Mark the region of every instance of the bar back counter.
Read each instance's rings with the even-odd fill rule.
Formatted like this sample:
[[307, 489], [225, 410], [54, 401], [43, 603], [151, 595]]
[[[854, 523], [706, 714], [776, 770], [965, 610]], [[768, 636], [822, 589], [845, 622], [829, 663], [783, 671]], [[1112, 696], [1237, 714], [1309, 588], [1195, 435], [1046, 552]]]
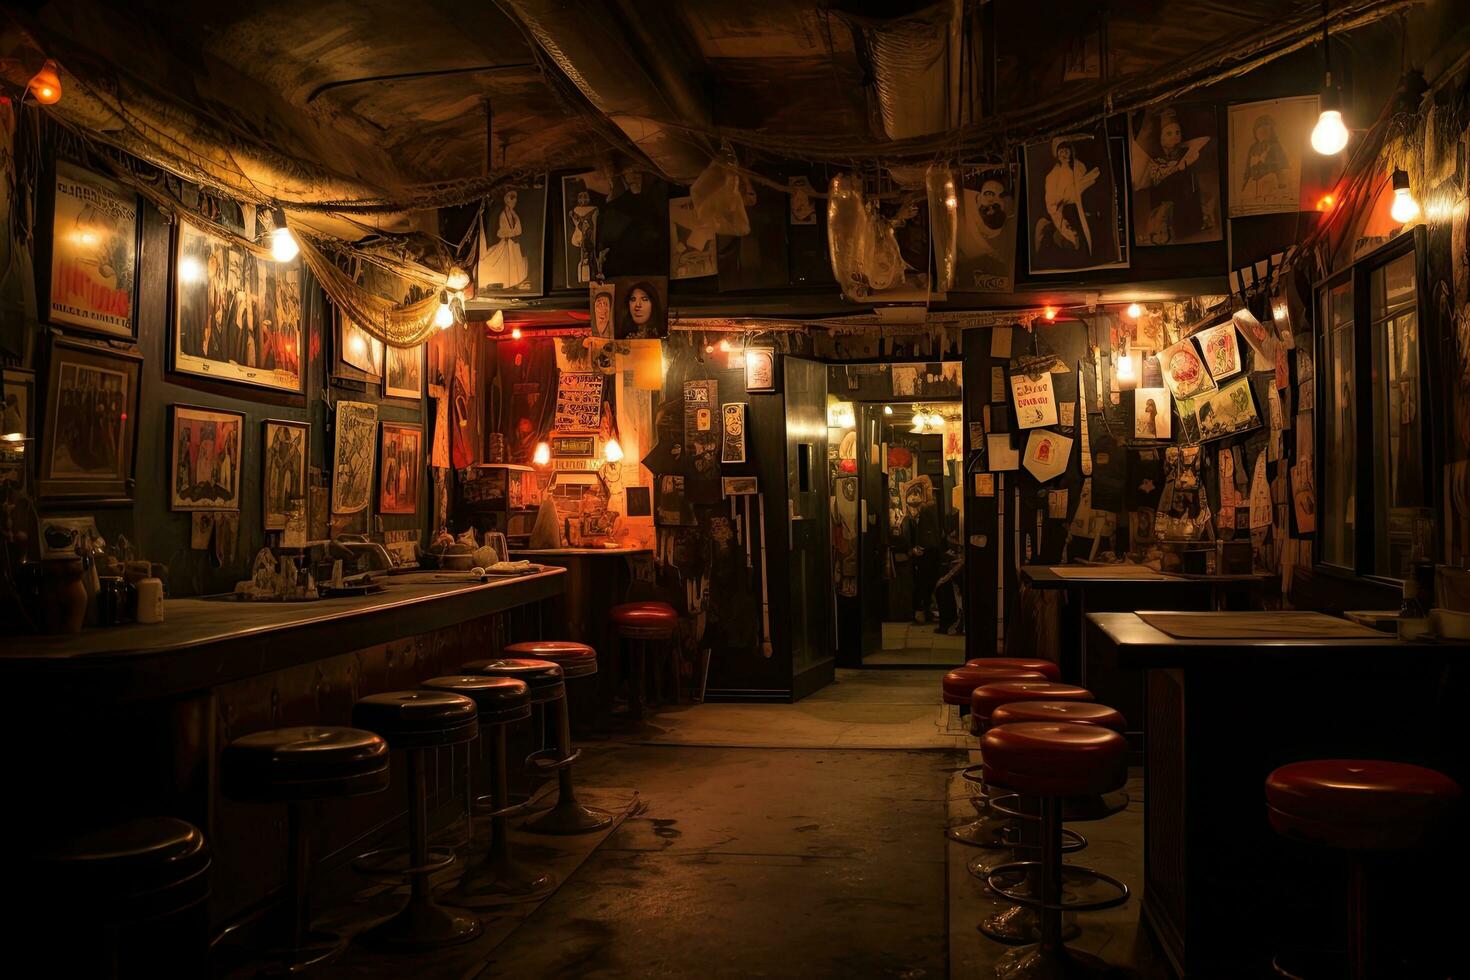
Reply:
[[[176, 816], [202, 829], [213, 852], [213, 891], [207, 915], [213, 932], [261, 907], [282, 885], [286, 842], [284, 807], [246, 806], [221, 798], [217, 765], [224, 746], [241, 735], [282, 726], [351, 724], [353, 705], [363, 695], [417, 687], [423, 679], [455, 672], [468, 660], [493, 656], [511, 641], [539, 638], [547, 604], [560, 601], [566, 572], [558, 567], [486, 582], [430, 573], [390, 577], [383, 593], [299, 603], [243, 603], [228, 598], [168, 599], [164, 623], [7, 640], [0, 657], [0, 680], [12, 701], [2, 722], [12, 803], [3, 818], [14, 841], [34, 842], [49, 834], [143, 816]], [[324, 865], [337, 865], [398, 825], [404, 814], [401, 771], [392, 773], [398, 791], [324, 802], [313, 851]], [[428, 774], [431, 799], [462, 791], [465, 747], [439, 753]]]

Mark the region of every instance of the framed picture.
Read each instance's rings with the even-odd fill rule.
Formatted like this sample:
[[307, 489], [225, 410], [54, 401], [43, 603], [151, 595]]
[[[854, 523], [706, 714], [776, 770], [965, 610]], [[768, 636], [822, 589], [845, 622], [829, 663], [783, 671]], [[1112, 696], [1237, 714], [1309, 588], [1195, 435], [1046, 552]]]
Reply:
[[263, 421], [262, 455], [263, 459], [262, 496], [263, 527], [268, 530], [285, 530], [294, 511], [304, 514], [307, 495], [307, 464], [309, 459], [310, 425], [304, 422], [271, 419]]
[[1221, 219], [1218, 120], [1214, 104], [1164, 104], [1129, 114], [1134, 243], [1142, 247], [1219, 241], [1224, 237]]
[[384, 356], [384, 343], [338, 310], [335, 315], [334, 375], [360, 380], [379, 381], [383, 378]]
[[615, 285], [614, 318], [615, 339], [662, 339], [668, 336], [667, 277], [657, 276], [621, 277], [610, 281]]
[[1305, 152], [1310, 145], [1310, 135], [1320, 115], [1319, 96], [1313, 95], [1230, 105], [1229, 110], [1229, 217], [1257, 214], [1287, 213], [1305, 210], [1300, 202], [1302, 173]]
[[722, 496], [726, 497], [742, 495], [754, 495], [758, 493], [758, 478], [754, 476], [723, 476], [722, 481]]
[[1127, 267], [1119, 231], [1123, 226], [1119, 187], [1116, 183], [1110, 144], [1102, 127], [1093, 130], [1063, 135], [1024, 147], [1028, 252], [1030, 273], [1036, 274]]
[[380, 514], [414, 514], [417, 509], [422, 475], [424, 471], [423, 430], [421, 425], [386, 421], [381, 424], [379, 508]]
[[355, 514], [368, 509], [374, 483], [375, 441], [377, 437], [378, 415], [377, 405], [340, 400], [336, 405], [336, 426], [333, 459], [331, 507], [332, 514]]
[[776, 366], [776, 356], [773, 348], [747, 348], [744, 353], [745, 385], [747, 392], [773, 392], [777, 391]]
[[85, 551], [92, 551], [99, 533], [93, 517], [58, 517], [42, 516], [39, 520], [40, 540], [39, 545], [40, 557], [44, 559], [73, 558]]
[[169, 460], [171, 489], [170, 506], [174, 511], [238, 511], [240, 504], [240, 488], [243, 457], [243, 437], [244, 417], [242, 413], [175, 404], [172, 408], [172, 417]]
[[46, 402], [36, 494], [43, 503], [50, 501], [127, 504], [132, 502], [141, 361], [138, 355], [56, 339], [51, 344], [47, 373]]
[[14, 493], [29, 493], [31, 461], [34, 457], [33, 441], [36, 432], [35, 415], [35, 384], [33, 372], [16, 369], [5, 369], [0, 387], [0, 437], [11, 436], [11, 439], [0, 438], [0, 501]]
[[1010, 166], [965, 169], [961, 176], [960, 208], [956, 249], [954, 290], [958, 292], [1008, 292], [1014, 287], [1017, 211], [1017, 185], [1015, 168]]
[[400, 348], [389, 345], [385, 347], [385, 360], [383, 382], [384, 396], [421, 401], [423, 394], [423, 372], [425, 345], [421, 344], [412, 348]]
[[50, 322], [116, 337], [131, 338], [135, 336], [136, 269], [139, 244], [138, 196], [125, 186], [61, 159], [55, 163], [52, 204], [52, 232], [50, 248], [48, 315]]
[[176, 372], [297, 393], [303, 390], [304, 341], [300, 260], [280, 264], [183, 221], [177, 228], [172, 347], [172, 369]]
[[543, 254], [546, 224], [547, 180], [546, 175], [537, 175], [531, 179], [501, 184], [486, 199], [479, 236], [476, 272], [476, 296], [495, 297], [541, 296], [543, 292]]
[[595, 436], [560, 436], [551, 438], [551, 449], [553, 457], [562, 458], [593, 458], [595, 454]]
[[606, 179], [597, 170], [561, 177], [564, 232], [565, 286], [573, 289], [602, 278], [602, 267], [605, 249], [601, 244], [600, 236], [602, 212], [607, 202], [609, 188]]

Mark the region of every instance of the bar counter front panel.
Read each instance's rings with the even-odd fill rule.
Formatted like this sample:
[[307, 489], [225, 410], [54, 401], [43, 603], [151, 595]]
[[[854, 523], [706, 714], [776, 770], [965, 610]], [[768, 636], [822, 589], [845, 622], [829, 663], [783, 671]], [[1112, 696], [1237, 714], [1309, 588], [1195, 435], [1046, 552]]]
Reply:
[[[285, 806], [234, 803], [219, 794], [218, 760], [231, 739], [273, 727], [350, 724], [353, 704], [368, 693], [415, 688], [425, 678], [455, 672], [464, 661], [495, 655], [508, 641], [541, 637], [543, 607], [560, 599], [566, 572], [552, 567], [534, 575], [481, 583], [446, 582], [426, 573], [390, 578], [383, 594], [305, 603], [243, 603], [214, 599], [168, 600], [164, 624], [88, 631], [76, 636], [23, 638], [0, 652], [0, 673], [13, 703], [3, 723], [12, 762], [9, 787], [19, 802], [4, 818], [27, 840], [41, 827], [57, 830], [145, 815], [179, 816], [204, 829], [213, 854], [211, 921], [216, 928], [237, 919], [285, 885]], [[405, 793], [401, 763], [395, 754], [390, 791], [362, 798], [322, 801], [313, 848], [318, 863], [338, 865], [402, 818]], [[441, 806], [462, 790], [465, 751], [479, 751], [474, 744], [434, 754], [429, 773], [431, 801]]]

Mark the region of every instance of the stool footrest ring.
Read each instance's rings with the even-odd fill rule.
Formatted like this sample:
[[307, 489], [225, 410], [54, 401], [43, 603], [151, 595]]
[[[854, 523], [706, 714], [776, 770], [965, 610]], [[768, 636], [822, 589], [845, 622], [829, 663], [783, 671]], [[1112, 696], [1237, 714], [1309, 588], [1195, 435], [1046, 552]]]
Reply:
[[367, 876], [393, 881], [419, 874], [430, 874], [447, 868], [456, 860], [454, 851], [445, 847], [429, 847], [428, 852], [429, 862], [418, 867], [408, 864], [410, 857], [407, 847], [387, 847], [373, 850], [358, 856], [352, 863], [354, 871]]
[[[1068, 875], [1090, 881], [1099, 881], [1115, 890], [1117, 894], [1111, 897], [1089, 901], [1067, 901], [1065, 885], [1060, 903], [1048, 903], [1022, 889], [1028, 870], [1043, 870], [1043, 862], [1027, 860], [1007, 863], [993, 867], [985, 882], [989, 889], [999, 895], [1020, 905], [1035, 908], [1063, 912], [1093, 911], [1117, 907], [1127, 902], [1131, 893], [1129, 887], [1123, 882], [1111, 876], [1086, 867], [1063, 864], [1062, 869], [1064, 878]], [[1022, 882], [1008, 886], [997, 884], [996, 878], [1017, 874], [1022, 875]]]
[[560, 771], [574, 764], [580, 757], [581, 749], [573, 749], [564, 757], [560, 755], [559, 750], [552, 748], [548, 748], [531, 753], [526, 760], [526, 769], [544, 773]]
[[[508, 805], [499, 809], [493, 809], [493, 801], [489, 795], [481, 795], [476, 797], [474, 804], [475, 817], [484, 819], [513, 818], [550, 807], [542, 801], [531, 799]], [[544, 803], [540, 806], [536, 806], [538, 802]]]

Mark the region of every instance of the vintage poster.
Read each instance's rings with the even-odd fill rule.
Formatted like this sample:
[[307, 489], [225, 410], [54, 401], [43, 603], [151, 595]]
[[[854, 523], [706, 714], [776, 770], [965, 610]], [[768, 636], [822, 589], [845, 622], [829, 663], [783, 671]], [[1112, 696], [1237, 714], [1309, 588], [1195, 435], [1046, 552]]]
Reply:
[[1165, 104], [1129, 114], [1134, 245], [1151, 246], [1221, 241], [1223, 235], [1221, 217], [1218, 123], [1214, 104]]
[[600, 225], [602, 210], [606, 203], [609, 189], [606, 178], [597, 170], [562, 177], [562, 204], [565, 229], [562, 238], [565, 249], [565, 287], [576, 288], [603, 278], [606, 247], [600, 242]]
[[1027, 374], [1016, 372], [1011, 377], [1012, 396], [1019, 428], [1026, 429], [1057, 424], [1058, 414], [1051, 373]]
[[692, 198], [686, 196], [669, 200], [670, 244], [669, 270], [671, 279], [679, 280], [712, 276], [717, 273], [717, 242], [715, 229], [711, 226], [700, 223], [693, 208]]
[[1164, 388], [1140, 388], [1133, 391], [1134, 409], [1134, 437], [1140, 439], [1172, 439], [1172, 404], [1168, 390]]
[[723, 426], [723, 436], [721, 458], [721, 463], [746, 463], [746, 419], [747, 405], [743, 403], [730, 403], [722, 406]]
[[747, 348], [744, 353], [745, 384], [747, 392], [776, 392], [776, 371], [775, 350], [768, 348]]
[[1026, 226], [1030, 271], [1034, 274], [1078, 271], [1127, 265], [1118, 236], [1120, 226], [1120, 196], [1113, 172], [1112, 158], [1106, 133], [1101, 127], [1088, 132], [1069, 134], [1024, 147], [1027, 193]]
[[[40, 420], [41, 454], [37, 478], [37, 495], [43, 498], [68, 498], [77, 502], [85, 500], [132, 500], [133, 455], [139, 404], [141, 357], [55, 339], [48, 359], [45, 412]], [[27, 392], [6, 390], [6, 417], [11, 415], [10, 397], [16, 397], [15, 414], [19, 415], [22, 396], [29, 400]]]
[[423, 448], [423, 433], [421, 425], [386, 421], [381, 424], [380, 459], [379, 512], [383, 514], [415, 514], [419, 499], [421, 478], [424, 471]]
[[1211, 395], [1197, 399], [1197, 413], [1200, 441], [1211, 441], [1259, 427], [1261, 423], [1255, 404], [1248, 378], [1241, 377], [1225, 385]]
[[367, 510], [374, 486], [374, 466], [378, 424], [377, 405], [340, 400], [336, 405], [331, 507], [332, 514], [353, 514]]
[[59, 159], [55, 166], [49, 318], [54, 323], [79, 327], [116, 337], [131, 338], [134, 334], [135, 275], [138, 247], [138, 195], [124, 186]]
[[303, 337], [300, 259], [280, 264], [183, 221], [177, 228], [176, 288], [172, 344], [174, 371], [294, 392], [302, 391]]
[[385, 347], [384, 393], [388, 397], [420, 400], [423, 395], [423, 366], [425, 349], [423, 344], [411, 348]]
[[543, 174], [530, 179], [500, 185], [484, 203], [478, 235], [478, 260], [475, 267], [476, 295], [492, 297], [540, 296], [543, 292], [543, 255], [546, 221], [547, 181]]
[[[1014, 286], [1017, 227], [1017, 197], [1016, 172], [1013, 166], [967, 169], [961, 174], [955, 277], [952, 289], [957, 292], [1010, 292]], [[1009, 334], [1011, 328], [996, 328], [994, 332]], [[1009, 349], [1004, 353], [992, 356], [1009, 357]]]
[[595, 372], [585, 373], [563, 372], [560, 375], [552, 430], [558, 433], [588, 433], [597, 432], [601, 426], [604, 385], [604, 375]]
[[623, 277], [609, 281], [615, 286], [614, 311], [614, 335], [617, 340], [660, 339], [668, 336], [668, 279], [661, 276]]
[[1214, 390], [1216, 386], [1205, 366], [1191, 338], [1186, 337], [1176, 344], [1160, 352], [1157, 356], [1165, 383], [1175, 399], [1188, 399]]
[[306, 495], [310, 424], [283, 420], [267, 420], [262, 423], [263, 470], [262, 489], [263, 527], [268, 530], [280, 530], [286, 528], [293, 504], [301, 501], [303, 518]]
[[1303, 210], [1300, 202], [1303, 157], [1310, 147], [1310, 135], [1320, 115], [1319, 97], [1313, 95], [1232, 105], [1229, 109], [1229, 216], [1233, 218], [1253, 214], [1288, 213]]
[[995, 497], [995, 476], [992, 472], [974, 473], [974, 497]]
[[1046, 482], [1059, 476], [1066, 470], [1071, 451], [1073, 440], [1050, 430], [1042, 429], [1033, 431], [1029, 434], [1023, 461], [1023, 467], [1040, 482]]
[[1202, 352], [1206, 368], [1212, 378], [1218, 383], [1243, 370], [1237, 334], [1233, 322], [1227, 322], [1198, 332], [1193, 336]]
[[177, 511], [207, 510], [226, 511], [239, 510], [244, 417], [241, 413], [175, 405], [173, 411], [170, 447], [171, 491], [170, 508]]
[[1276, 337], [1258, 319], [1247, 307], [1241, 307], [1232, 314], [1232, 321], [1239, 334], [1243, 338], [1255, 357], [1252, 370], [1257, 371], [1264, 370], [1274, 365], [1276, 354], [1280, 347]]

